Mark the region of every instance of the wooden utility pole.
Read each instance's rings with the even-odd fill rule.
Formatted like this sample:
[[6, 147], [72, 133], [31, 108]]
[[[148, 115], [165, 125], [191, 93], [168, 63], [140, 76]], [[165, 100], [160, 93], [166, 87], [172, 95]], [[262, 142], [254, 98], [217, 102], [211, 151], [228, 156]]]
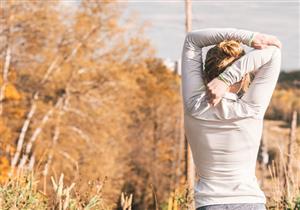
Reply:
[[287, 167], [284, 174], [284, 182], [285, 192], [285, 196], [288, 200], [290, 198], [290, 194], [291, 182], [290, 177], [293, 172], [292, 173], [293, 157], [294, 153], [294, 149], [296, 142], [296, 138], [297, 120], [297, 111], [294, 110], [292, 113], [291, 127], [289, 136], [288, 151], [287, 162], [286, 167]]
[[186, 32], [187, 32], [191, 31], [192, 21], [191, 22], [192, 18], [192, 13], [191, 8], [192, 8], [191, 4], [191, 0], [185, 0], [185, 5], [186, 21], [185, 20], [186, 28]]
[[[191, 150], [187, 139], [185, 135], [184, 134], [185, 150], [185, 155], [186, 171], [186, 175], [189, 187], [193, 192], [194, 187], [195, 177], [195, 168]], [[185, 0], [185, 4], [186, 22], [185, 20], [186, 28], [186, 33], [192, 30], [192, 10], [191, 0]], [[192, 204], [192, 209], [194, 209], [194, 201]]]
[[297, 111], [294, 110], [292, 113], [292, 117], [291, 126], [289, 137], [288, 151], [287, 166], [287, 171], [289, 174], [292, 173], [292, 164], [294, 152], [294, 148], [296, 143], [296, 138], [297, 120]]

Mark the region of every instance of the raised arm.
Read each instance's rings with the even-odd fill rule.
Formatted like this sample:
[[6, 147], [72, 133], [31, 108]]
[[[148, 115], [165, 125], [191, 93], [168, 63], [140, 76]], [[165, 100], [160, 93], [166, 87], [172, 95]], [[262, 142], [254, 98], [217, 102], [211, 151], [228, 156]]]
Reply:
[[255, 73], [254, 79], [251, 83], [248, 90], [244, 94], [241, 99], [243, 103], [244, 102], [250, 105], [254, 108], [259, 110], [259, 117], [262, 119], [268, 106], [277, 82], [279, 76], [281, 64], [281, 50], [274, 46], [268, 46], [267, 48], [261, 49], [255, 49], [243, 56], [232, 64], [232, 65], [226, 68], [221, 74], [226, 81], [230, 84], [240, 81], [245, 74], [251, 71]]
[[[256, 32], [241, 29], [231, 28], [207, 28], [195, 30], [190, 32], [186, 35], [183, 47], [182, 54], [181, 66], [182, 72], [182, 94], [184, 102], [185, 107], [189, 105], [194, 99], [198, 95], [205, 91], [205, 86], [203, 82], [202, 73], [203, 69], [202, 52], [202, 48], [208, 46], [217, 44], [222, 41], [226, 39], [233, 39], [241, 41], [245, 45], [251, 46], [251, 40]], [[226, 79], [230, 80], [230, 76]]]

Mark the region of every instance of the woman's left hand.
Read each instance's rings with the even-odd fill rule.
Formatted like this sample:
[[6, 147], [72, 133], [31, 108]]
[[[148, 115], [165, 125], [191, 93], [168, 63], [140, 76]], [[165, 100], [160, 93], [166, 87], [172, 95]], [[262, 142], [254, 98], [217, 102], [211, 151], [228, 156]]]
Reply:
[[282, 44], [276, 36], [267, 34], [260, 33], [256, 33], [253, 38], [253, 41], [251, 43], [251, 47], [258, 49], [262, 49], [267, 47], [271, 45], [275, 46], [279, 48], [283, 47], [282, 46]]

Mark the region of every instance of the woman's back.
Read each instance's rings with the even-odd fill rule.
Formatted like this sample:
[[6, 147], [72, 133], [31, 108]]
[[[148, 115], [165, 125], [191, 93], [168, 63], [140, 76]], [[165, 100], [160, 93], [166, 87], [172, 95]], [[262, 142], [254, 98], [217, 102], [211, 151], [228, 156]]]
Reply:
[[235, 62], [222, 73], [223, 77], [232, 84], [241, 80], [244, 74], [251, 71], [256, 74], [248, 89], [240, 99], [235, 93], [226, 92], [217, 106], [209, 104], [202, 76], [202, 48], [211, 45], [218, 43], [226, 38], [236, 39], [248, 44], [253, 32], [231, 28], [220, 29], [214, 28], [191, 31], [186, 37], [182, 53], [182, 92], [184, 104], [184, 122], [185, 134], [190, 145], [197, 172], [200, 176], [200, 180], [195, 184], [195, 207], [217, 204], [242, 203], [266, 203], [266, 197], [259, 187], [255, 174], [256, 159], [262, 134], [264, 115], [275, 87], [280, 71], [281, 57], [280, 50], [273, 46], [260, 50], [254, 50], [248, 53]]
[[222, 110], [232, 107], [235, 102], [230, 99], [223, 98], [217, 106], [209, 109], [202, 115], [203, 119], [198, 119], [187, 113], [184, 117], [185, 134], [190, 145], [197, 172], [200, 176], [200, 180], [195, 187], [195, 199], [197, 207], [219, 203], [265, 203], [266, 199], [263, 193], [260, 189], [255, 176], [255, 168], [260, 139], [262, 132], [263, 120], [250, 117], [234, 119], [220, 119], [216, 116], [221, 116]]

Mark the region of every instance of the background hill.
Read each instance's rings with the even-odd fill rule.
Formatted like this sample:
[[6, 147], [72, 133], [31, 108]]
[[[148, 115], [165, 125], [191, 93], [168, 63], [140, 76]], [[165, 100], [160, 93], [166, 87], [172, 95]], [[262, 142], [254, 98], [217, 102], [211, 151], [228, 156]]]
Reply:
[[286, 72], [282, 71], [279, 76], [279, 78], [269, 106], [266, 113], [266, 118], [276, 120], [284, 120], [288, 123], [291, 119], [292, 110], [296, 110], [298, 114], [298, 119], [300, 116], [300, 71]]
[[290, 72], [281, 71], [278, 81], [280, 87], [281, 86], [283, 88], [293, 87], [298, 88], [300, 88], [300, 70], [297, 70], [293, 71], [288, 71]]

